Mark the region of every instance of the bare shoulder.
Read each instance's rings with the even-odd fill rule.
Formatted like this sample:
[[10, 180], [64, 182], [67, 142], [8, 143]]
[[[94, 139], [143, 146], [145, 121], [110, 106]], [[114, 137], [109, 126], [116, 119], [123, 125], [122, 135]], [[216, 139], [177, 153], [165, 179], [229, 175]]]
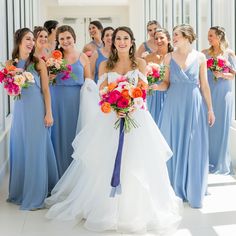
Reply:
[[140, 72], [141, 71], [143, 73], [145, 73], [146, 69], [146, 61], [144, 59], [138, 58], [136, 60], [138, 64], [138, 68]]
[[169, 65], [170, 63], [171, 57], [172, 59], [172, 54], [171, 53], [167, 53], [164, 58], [163, 63], [165, 65]]
[[101, 76], [103, 74], [108, 72], [106, 65], [107, 65], [106, 62], [107, 61], [104, 61], [100, 63], [99, 68], [99, 76]]

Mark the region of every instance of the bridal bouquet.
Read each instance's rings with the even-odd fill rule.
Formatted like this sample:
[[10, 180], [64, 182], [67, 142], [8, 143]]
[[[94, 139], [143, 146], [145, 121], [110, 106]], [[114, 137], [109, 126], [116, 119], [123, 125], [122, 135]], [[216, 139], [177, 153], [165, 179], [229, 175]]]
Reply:
[[[134, 86], [131, 81], [127, 77], [121, 76], [114, 82], [103, 88], [100, 92], [101, 99], [99, 103], [101, 107], [102, 112], [106, 113], [110, 113], [112, 110], [116, 112], [124, 112], [126, 115], [124, 119], [124, 131], [129, 132], [132, 127], [137, 129], [138, 125], [134, 119], [130, 116], [131, 112], [135, 111], [137, 109], [146, 109], [145, 103], [146, 99], [146, 83], [140, 80], [137, 86]], [[121, 117], [115, 123], [116, 130], [120, 125]]]
[[[230, 71], [230, 68], [229, 68], [225, 59], [221, 57], [213, 58], [214, 57], [207, 59], [207, 68], [212, 71], [227, 73]], [[215, 76], [213, 77], [216, 82], [219, 79]]]
[[0, 72], [0, 83], [2, 83], [4, 84], [4, 88], [9, 96], [13, 96], [14, 99], [20, 99], [21, 97], [21, 93], [22, 89], [27, 88], [35, 82], [33, 75], [29, 72], [21, 70], [23, 69], [17, 68], [13, 65], [8, 65], [10, 66], [5, 66]]
[[[72, 72], [72, 68], [71, 65], [67, 64], [66, 60], [62, 58], [62, 54], [61, 51], [57, 50], [54, 50], [52, 53], [52, 57], [51, 57], [46, 61], [46, 65], [50, 74], [57, 75], [58, 73], [62, 73], [63, 75], [61, 79], [64, 80], [66, 80], [70, 78], [70, 77], [75, 78], [75, 76]], [[50, 79], [50, 83], [53, 85], [57, 84], [56, 83], [56, 79], [55, 77], [52, 79]]]
[[164, 79], [165, 71], [165, 67], [164, 65], [160, 65], [155, 63], [148, 63], [146, 68], [147, 74], [146, 74], [148, 82], [149, 89], [148, 90], [148, 95], [152, 95], [153, 93], [152, 85], [158, 83], [158, 82], [163, 80]]

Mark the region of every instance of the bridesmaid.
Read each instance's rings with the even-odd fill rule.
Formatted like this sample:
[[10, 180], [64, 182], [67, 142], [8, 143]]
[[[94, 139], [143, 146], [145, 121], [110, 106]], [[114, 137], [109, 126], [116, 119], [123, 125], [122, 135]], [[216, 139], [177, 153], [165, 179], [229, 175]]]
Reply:
[[64, 58], [72, 67], [72, 71], [76, 78], [77, 79], [70, 78], [66, 80], [62, 80], [62, 74], [57, 75], [56, 80], [56, 86], [51, 86], [52, 102], [52, 106], [54, 121], [51, 134], [58, 167], [59, 174], [60, 178], [70, 164], [72, 160], [71, 156], [73, 152], [71, 144], [75, 137], [76, 133], [76, 129], [79, 112], [80, 102], [80, 91], [83, 84], [85, 78], [91, 78], [90, 71], [90, 66], [88, 57], [83, 53], [79, 52], [76, 48], [75, 44], [76, 40], [76, 36], [73, 28], [67, 25], [62, 25], [57, 30], [56, 39], [59, 45]]
[[161, 27], [159, 23], [155, 20], [152, 20], [147, 23], [147, 28], [149, 39], [141, 44], [138, 49], [136, 54], [137, 56], [138, 57], [145, 58], [145, 56], [152, 52], [156, 51], [157, 50], [157, 46], [155, 42], [154, 35], [157, 29]]
[[[160, 84], [154, 86], [159, 90], [164, 90], [168, 89], [166, 97], [160, 115], [158, 124], [160, 129], [171, 148], [173, 152], [173, 157], [167, 162], [170, 181], [177, 195], [185, 201], [188, 201], [191, 207], [196, 208], [202, 207], [202, 201], [207, 189], [208, 161], [208, 132], [207, 121], [211, 127], [215, 119], [212, 107], [211, 96], [207, 78], [206, 58], [203, 54], [193, 49], [192, 44], [196, 37], [192, 27], [189, 25], [178, 25], [173, 30], [173, 43], [176, 50], [166, 56], [164, 63], [167, 67], [164, 81]], [[208, 113], [205, 110], [205, 106], [204, 102], [206, 102]]]
[[83, 49], [83, 52], [89, 57], [91, 57], [94, 52], [98, 49], [101, 49], [103, 47], [103, 43], [101, 38], [102, 30], [103, 32], [103, 27], [100, 21], [91, 21], [89, 25], [89, 32], [90, 36], [92, 39], [92, 41], [85, 45]]
[[49, 54], [47, 49], [48, 43], [48, 31], [45, 27], [37, 26], [39, 27], [35, 27], [34, 31], [35, 47], [35, 53], [34, 55], [39, 58], [44, 60], [45, 61], [49, 58], [50, 54]]
[[[230, 127], [232, 119], [233, 102], [232, 85], [232, 80], [234, 79], [234, 75], [233, 70], [227, 73], [219, 72], [213, 72], [208, 69], [208, 79], [211, 90], [211, 92], [213, 103], [213, 108], [216, 117], [216, 121], [214, 127], [210, 129], [209, 134], [209, 167], [210, 173], [221, 174], [228, 174], [232, 173], [231, 158], [229, 148], [229, 139]], [[224, 28], [218, 26], [214, 26], [209, 29], [208, 35], [208, 39], [210, 46], [210, 48], [203, 50], [203, 52], [207, 58], [216, 58], [219, 56], [225, 59], [232, 68], [236, 69], [236, 62], [235, 54], [229, 47]], [[214, 75], [217, 79], [217, 81], [214, 80]]]
[[48, 30], [49, 35], [48, 36], [48, 47], [47, 45], [48, 54], [50, 55], [53, 50], [55, 50], [56, 46], [56, 31], [59, 25], [59, 22], [55, 20], [49, 20], [44, 23], [44, 27]]
[[[166, 54], [172, 52], [173, 48], [170, 42], [171, 40], [169, 32], [165, 29], [164, 28], [160, 28], [158, 29], [157, 29], [154, 35], [155, 42], [157, 46], [157, 50], [156, 51], [151, 53], [144, 58], [145, 59], [147, 63], [151, 62], [159, 64], [163, 64], [163, 60]], [[166, 91], [155, 91], [154, 95], [148, 96], [147, 102], [149, 111], [151, 114], [156, 123], [157, 125], [161, 109], [163, 105], [164, 99], [166, 95]]]
[[[22, 89], [21, 99], [15, 101], [10, 137], [10, 171], [9, 192], [8, 201], [20, 205], [20, 210], [34, 210], [44, 207], [44, 200], [50, 193], [52, 189], [58, 180], [58, 175], [55, 157], [48, 128], [53, 124], [53, 120], [51, 110], [50, 91], [49, 93], [47, 70], [44, 62], [34, 57], [34, 36], [30, 29], [23, 28], [16, 31], [14, 37], [14, 48], [12, 54], [12, 60], [7, 64], [13, 64], [17, 67], [31, 72], [34, 77], [35, 83], [26, 89]], [[35, 67], [32, 66], [34, 63]]]
[[107, 60], [109, 56], [111, 51], [112, 37], [114, 30], [112, 27], [107, 27], [103, 29], [102, 36], [101, 36], [103, 43], [104, 47], [100, 49], [97, 49], [97, 51], [95, 51], [91, 57], [90, 62], [91, 60], [91, 68], [92, 78], [94, 78], [94, 79], [97, 84], [98, 78], [98, 72], [99, 66], [101, 62]]

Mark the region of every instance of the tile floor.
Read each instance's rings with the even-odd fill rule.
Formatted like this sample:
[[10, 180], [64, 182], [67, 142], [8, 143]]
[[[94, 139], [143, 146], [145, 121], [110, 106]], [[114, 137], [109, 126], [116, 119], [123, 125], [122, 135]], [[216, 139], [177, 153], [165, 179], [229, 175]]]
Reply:
[[[236, 236], [236, 177], [234, 176], [209, 175], [209, 186], [208, 190], [210, 195], [206, 196], [204, 202], [204, 207], [201, 209], [191, 209], [185, 204], [183, 214], [183, 220], [177, 232], [172, 236]], [[8, 181], [7, 176], [0, 189], [0, 236], [130, 236], [132, 235], [112, 232], [100, 233], [96, 233], [85, 230], [81, 224], [77, 225], [72, 222], [51, 222], [44, 218], [46, 210], [32, 211], [20, 211], [17, 206], [6, 202]], [[154, 236], [150, 233], [144, 236]]]

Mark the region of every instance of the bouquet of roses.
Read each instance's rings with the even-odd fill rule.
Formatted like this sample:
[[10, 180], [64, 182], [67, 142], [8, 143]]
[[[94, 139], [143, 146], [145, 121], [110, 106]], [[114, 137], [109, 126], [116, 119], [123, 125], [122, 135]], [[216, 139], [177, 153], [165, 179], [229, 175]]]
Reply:
[[[146, 83], [140, 80], [137, 86], [135, 86], [130, 82], [128, 77], [121, 76], [114, 82], [103, 88], [100, 92], [101, 99], [99, 103], [101, 107], [102, 112], [106, 113], [110, 113], [112, 109], [116, 112], [122, 112], [126, 113], [124, 120], [124, 131], [129, 132], [132, 127], [137, 129], [138, 125], [134, 119], [130, 115], [130, 113], [137, 109], [145, 109], [146, 107], [145, 103], [146, 99], [146, 90], [147, 88]], [[120, 125], [121, 118], [120, 118], [115, 122], [115, 126], [116, 130]]]
[[[47, 60], [46, 63], [47, 69], [48, 67], [49, 74], [56, 75], [59, 73], [62, 73], [63, 75], [61, 79], [64, 80], [71, 78], [69, 77], [75, 78], [75, 76], [72, 72], [72, 68], [71, 65], [67, 64], [66, 60], [62, 58], [62, 54], [61, 51], [57, 50], [54, 50], [52, 53], [52, 57]], [[50, 83], [53, 85], [57, 84], [56, 83], [56, 79], [55, 77], [52, 79], [50, 79]]]
[[[207, 68], [212, 71], [214, 72], [215, 71], [219, 72], [228, 73], [230, 70], [229, 66], [227, 64], [226, 60], [224, 58], [220, 57], [214, 58], [212, 57], [207, 60]], [[218, 80], [216, 76], [213, 77], [216, 82]]]
[[22, 89], [27, 88], [33, 83], [35, 83], [35, 81], [33, 75], [29, 72], [21, 70], [23, 69], [17, 68], [13, 65], [11, 65], [4, 67], [0, 72], [0, 83], [2, 83], [4, 84], [4, 88], [7, 92], [8, 95], [13, 96], [14, 99], [20, 99], [21, 97], [21, 93]]
[[158, 83], [158, 82], [163, 80], [164, 79], [165, 71], [165, 67], [164, 65], [160, 65], [155, 63], [148, 63], [146, 68], [147, 74], [146, 74], [148, 82], [149, 89], [148, 90], [148, 95], [152, 95], [153, 93], [152, 85]]

